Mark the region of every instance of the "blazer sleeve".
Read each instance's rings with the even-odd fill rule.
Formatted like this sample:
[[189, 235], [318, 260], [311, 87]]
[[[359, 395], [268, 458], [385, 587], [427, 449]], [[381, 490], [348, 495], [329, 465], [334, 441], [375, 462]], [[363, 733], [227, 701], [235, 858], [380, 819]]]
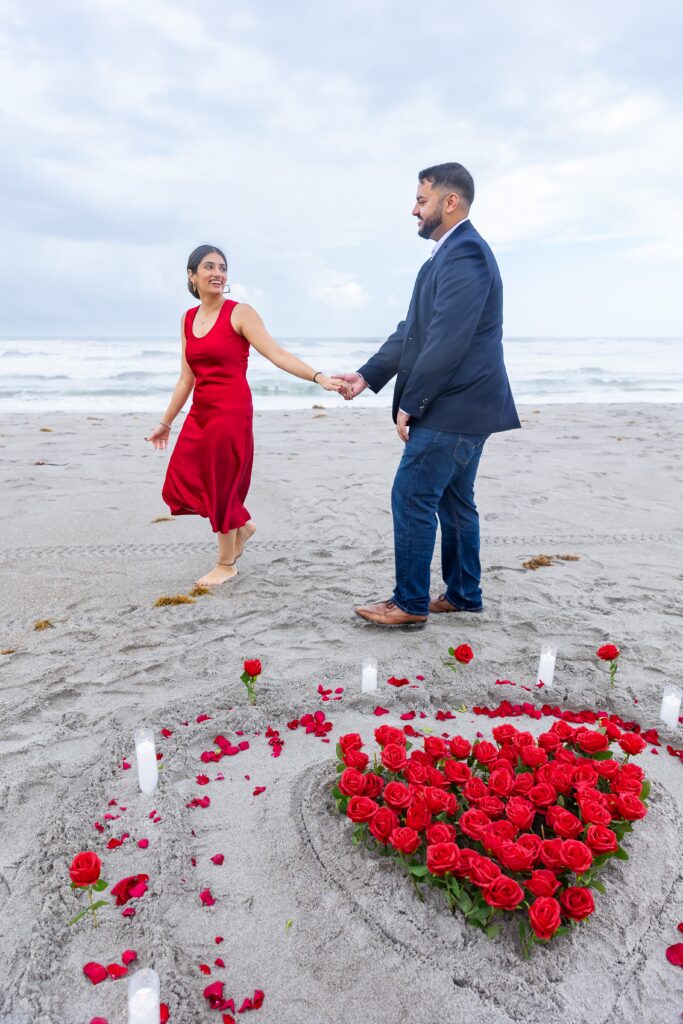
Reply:
[[381, 347], [357, 372], [361, 374], [373, 392], [377, 393], [398, 372], [405, 334], [405, 321], [401, 321], [395, 330], [384, 343]]
[[438, 275], [432, 315], [426, 333], [426, 340], [410, 373], [400, 401], [401, 409], [413, 419], [419, 420], [431, 402], [451, 386], [454, 373], [464, 358], [473, 340], [492, 285], [492, 275], [483, 252], [476, 246], [462, 245], [446, 260]]

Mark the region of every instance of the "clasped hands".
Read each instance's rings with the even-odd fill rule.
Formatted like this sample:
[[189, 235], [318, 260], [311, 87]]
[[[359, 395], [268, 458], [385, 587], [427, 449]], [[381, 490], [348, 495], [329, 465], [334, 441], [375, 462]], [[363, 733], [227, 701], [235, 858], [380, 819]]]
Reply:
[[[335, 373], [332, 378], [334, 382], [340, 381], [346, 383], [346, 390], [339, 389], [339, 393], [348, 401], [352, 400], [356, 397], [367, 387], [367, 383], [363, 377], [358, 373]], [[409, 426], [410, 416], [401, 410], [397, 412], [396, 428], [400, 438], [404, 443], [409, 441]]]

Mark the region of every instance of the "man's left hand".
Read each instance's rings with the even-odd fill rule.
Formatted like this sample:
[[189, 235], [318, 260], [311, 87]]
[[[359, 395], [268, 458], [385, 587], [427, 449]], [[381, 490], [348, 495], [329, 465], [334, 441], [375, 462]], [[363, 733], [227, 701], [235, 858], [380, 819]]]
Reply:
[[400, 410], [399, 409], [397, 416], [396, 426], [398, 434], [402, 441], [408, 442], [409, 438], [409, 426], [410, 416], [406, 413]]

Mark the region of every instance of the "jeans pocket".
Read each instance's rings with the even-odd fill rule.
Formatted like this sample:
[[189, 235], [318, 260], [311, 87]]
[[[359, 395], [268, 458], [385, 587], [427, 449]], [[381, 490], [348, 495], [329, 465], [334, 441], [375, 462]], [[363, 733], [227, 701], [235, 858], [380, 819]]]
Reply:
[[453, 458], [463, 467], [467, 465], [475, 453], [481, 450], [489, 435], [459, 434], [453, 453]]

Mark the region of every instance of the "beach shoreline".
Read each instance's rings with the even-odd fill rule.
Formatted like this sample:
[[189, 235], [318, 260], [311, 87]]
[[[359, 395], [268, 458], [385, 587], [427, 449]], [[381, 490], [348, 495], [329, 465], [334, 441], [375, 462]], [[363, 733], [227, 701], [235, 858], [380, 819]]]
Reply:
[[[392, 725], [407, 707], [425, 711], [430, 729], [489, 734], [492, 722], [471, 714], [471, 706], [542, 697], [518, 688], [533, 685], [541, 641], [559, 645], [552, 702], [575, 710], [598, 707], [655, 728], [663, 685], [675, 681], [683, 658], [681, 529], [683, 404], [532, 405], [520, 408], [523, 428], [488, 441], [478, 477], [485, 612], [480, 616], [432, 616], [424, 630], [379, 630], [354, 616], [353, 604], [389, 597], [394, 577], [389, 493], [401, 446], [387, 409], [334, 408], [255, 413], [255, 471], [247, 505], [258, 526], [235, 582], [186, 606], [154, 608], [157, 597], [187, 592], [212, 563], [214, 541], [208, 523], [195, 517], [169, 518], [160, 495], [168, 453], [155, 453], [143, 439], [152, 421], [144, 414], [6, 414], [0, 417], [0, 479], [5, 500], [0, 515], [0, 648], [17, 650], [0, 658], [5, 836], [0, 868], [5, 886], [6, 928], [0, 1020], [13, 1024], [85, 1024], [95, 1015], [122, 1020], [126, 981], [91, 987], [80, 971], [87, 959], [110, 963], [127, 947], [158, 967], [174, 1024], [207, 1020], [198, 965], [223, 955], [230, 985], [242, 994], [257, 986], [267, 993], [256, 1021], [305, 1024], [395, 1020], [411, 990], [427, 1024], [454, 1008], [494, 1023], [614, 1024], [637, 1009], [652, 1024], [676, 1020], [676, 971], [663, 957], [683, 913], [680, 885], [681, 763], [661, 750], [638, 758], [655, 783], [651, 816], [629, 838], [630, 864], [610, 866], [608, 893], [590, 924], [523, 964], [510, 935], [488, 945], [435, 907], [416, 907], [405, 880], [351, 851], [349, 835], [325, 810], [323, 781], [333, 769], [333, 745], [286, 730], [287, 721], [321, 707], [336, 724], [330, 738], [354, 729], [371, 738], [375, 703], [388, 708]], [[99, 931], [64, 929], [72, 903], [65, 876], [71, 855], [88, 847], [102, 852], [109, 882], [134, 871], [149, 871], [150, 891], [130, 923], [115, 911]], [[162, 818], [146, 852], [127, 846], [108, 852], [92, 825], [112, 798], [129, 808], [121, 823], [138, 838], [147, 808], [122, 760], [133, 755], [132, 732], [143, 721], [154, 729], [167, 765], [154, 804]], [[224, 766], [226, 781], [210, 783], [211, 811], [185, 809], [188, 798], [204, 794], [195, 783], [198, 754], [211, 746], [214, 731], [245, 732], [251, 748]], [[248, 708], [239, 675], [244, 657], [262, 658], [264, 669], [258, 708]], [[368, 653], [379, 658], [380, 686], [374, 701], [359, 694], [360, 658]], [[471, 644], [476, 659], [453, 677], [440, 662], [454, 642]], [[623, 651], [614, 689], [594, 650], [610, 640]], [[282, 757], [273, 760], [262, 733], [271, 724], [286, 739]], [[532, 571], [522, 564], [538, 554], [580, 556]], [[501, 970], [519, 974], [519, 994], [501, 999]], [[341, 702], [321, 704], [317, 684], [345, 687]], [[434, 711], [464, 705], [469, 711], [439, 726]], [[206, 911], [195, 896], [209, 882], [219, 905]], [[203, 862], [219, 849], [227, 854], [223, 876]], [[430, 965], [423, 942], [433, 932], [442, 946]], [[390, 675], [410, 677], [416, 689], [386, 686]], [[433, 593], [439, 592], [438, 543], [433, 566]], [[158, 731], [165, 726], [175, 734], [164, 746]]]

